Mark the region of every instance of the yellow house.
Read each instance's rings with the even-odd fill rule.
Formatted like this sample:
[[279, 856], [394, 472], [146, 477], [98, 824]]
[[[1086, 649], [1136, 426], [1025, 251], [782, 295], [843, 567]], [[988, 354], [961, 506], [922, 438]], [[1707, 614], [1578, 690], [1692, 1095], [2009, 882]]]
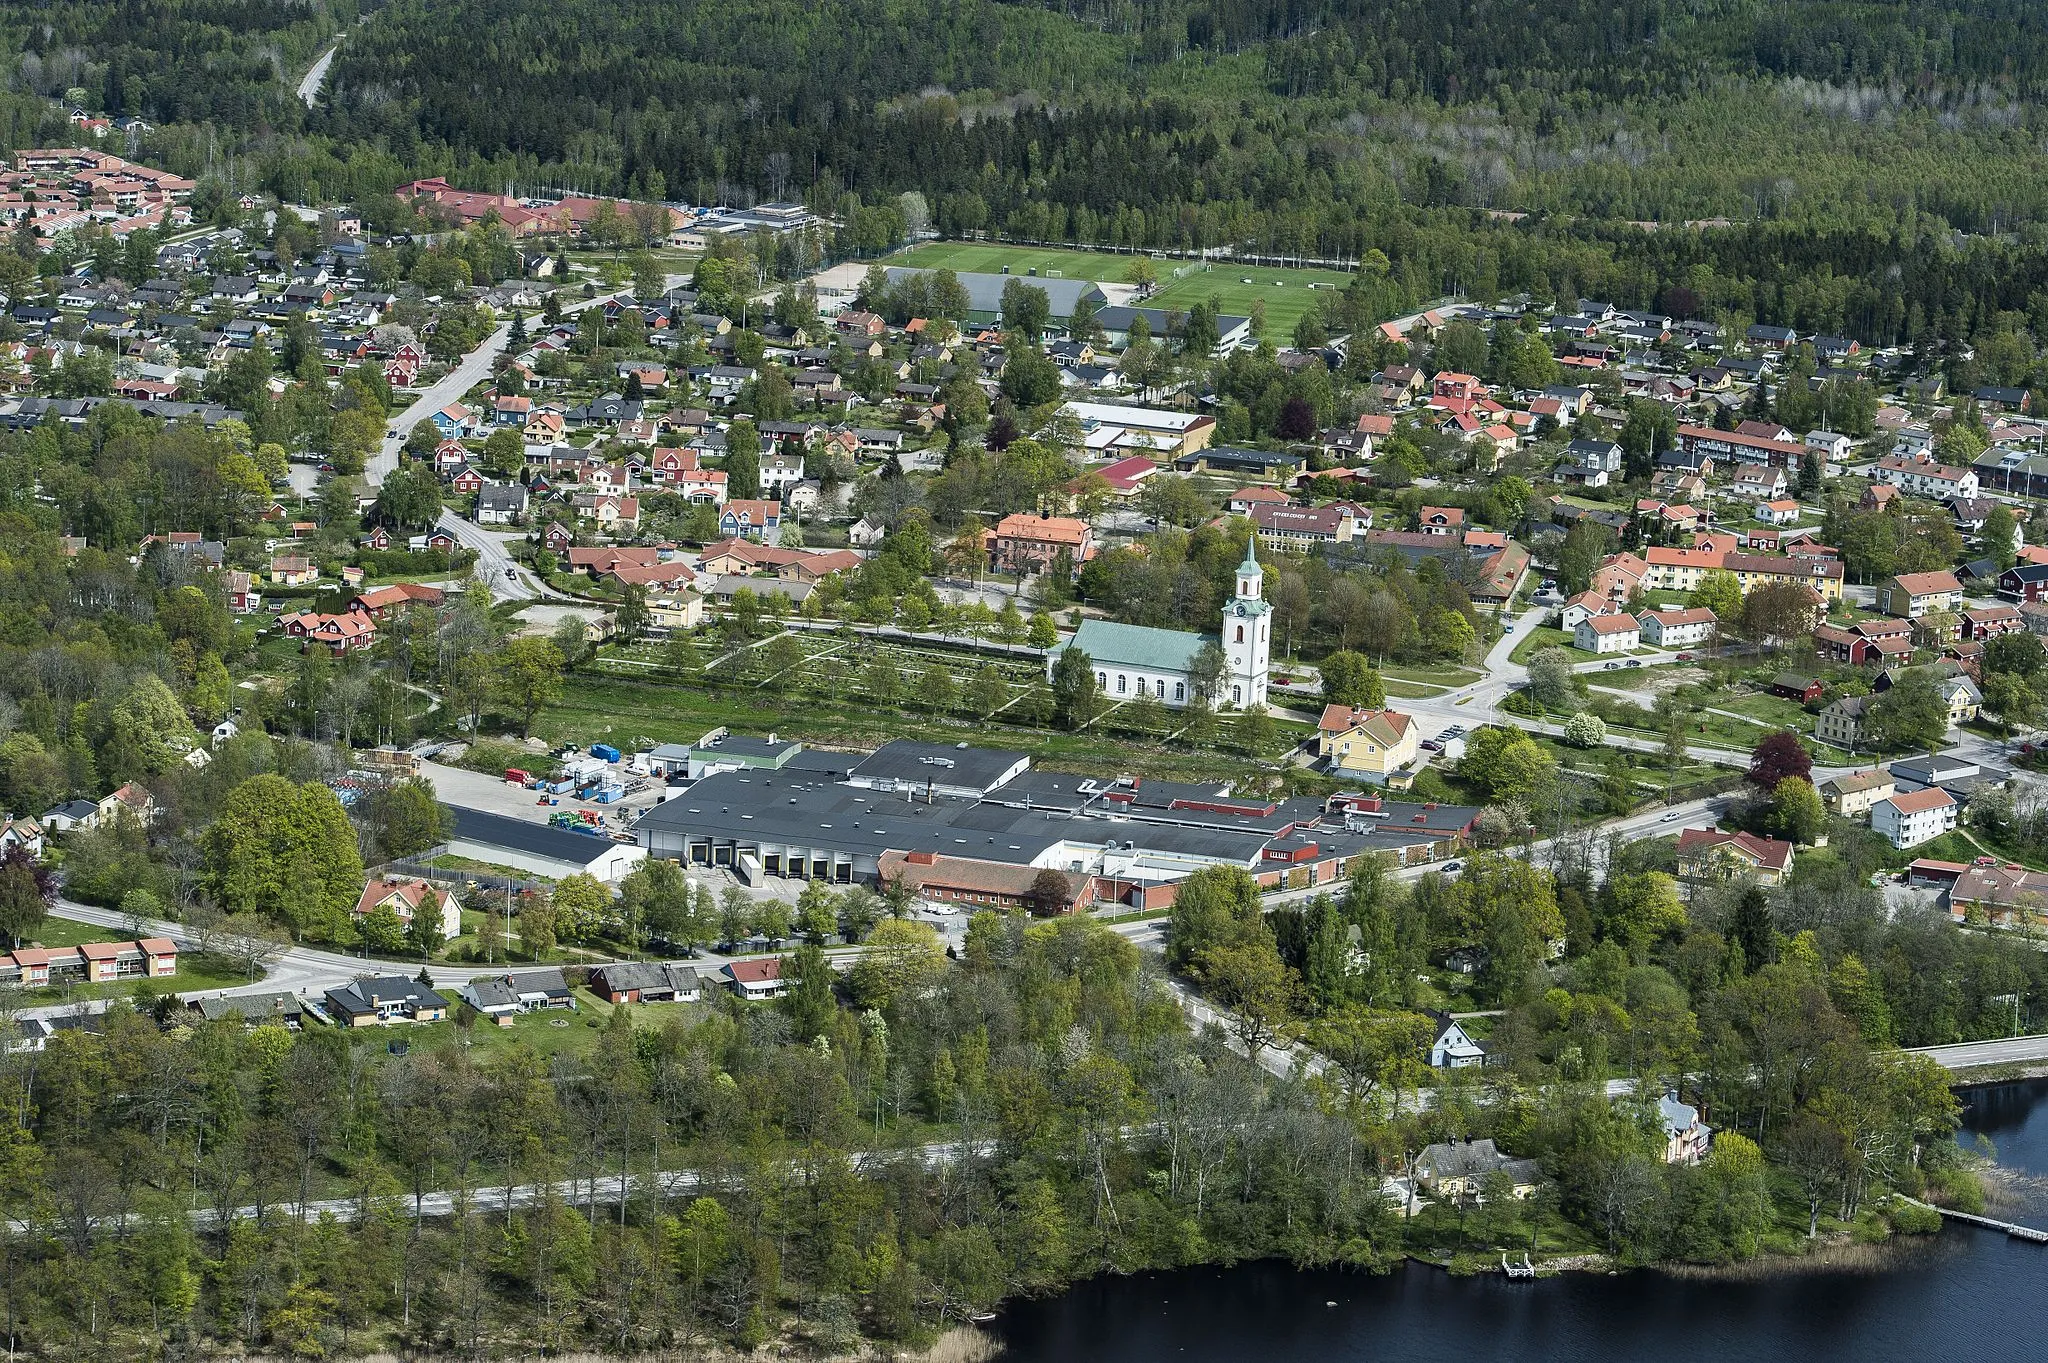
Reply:
[[676, 595], [648, 599], [649, 625], [656, 629], [671, 631], [689, 631], [702, 623], [704, 616], [703, 598], [694, 592], [685, 591]]
[[1318, 753], [1335, 775], [1361, 777], [1382, 784], [1415, 763], [1419, 755], [1419, 732], [1411, 716], [1389, 710], [1370, 710], [1334, 704], [1326, 706], [1319, 723]]
[[1938, 682], [1938, 688], [1947, 708], [1951, 727], [1958, 726], [1977, 717], [1981, 703], [1981, 694], [1976, 686], [1967, 677], [1953, 676]]
[[1762, 585], [1788, 583], [1809, 587], [1825, 602], [1839, 601], [1842, 597], [1845, 573], [1841, 559], [1818, 556], [1750, 555], [1727, 554], [1721, 566], [1735, 575], [1744, 594]]

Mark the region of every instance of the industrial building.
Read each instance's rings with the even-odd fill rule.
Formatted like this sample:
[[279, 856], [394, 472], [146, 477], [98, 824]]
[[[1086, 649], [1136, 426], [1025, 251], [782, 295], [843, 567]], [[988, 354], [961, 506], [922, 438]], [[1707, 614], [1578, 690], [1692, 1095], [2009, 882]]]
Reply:
[[1346, 794], [1328, 800], [1232, 794], [1227, 786], [1033, 771], [1023, 754], [898, 741], [864, 758], [840, 755], [845, 771], [805, 763], [776, 771], [747, 770], [714, 774], [643, 815], [636, 828], [647, 854], [691, 865], [727, 868], [749, 885], [775, 878], [874, 884], [901, 874], [928, 899], [996, 905], [1021, 901], [1037, 871], [1051, 869], [1068, 876], [1073, 906], [1102, 901], [1156, 907], [1170, 902], [1177, 882], [1209, 865], [1237, 866], [1271, 889], [1339, 882], [1365, 854], [1405, 867], [1448, 857], [1464, 846], [1479, 811], [1475, 808], [1388, 802], [1376, 794]]

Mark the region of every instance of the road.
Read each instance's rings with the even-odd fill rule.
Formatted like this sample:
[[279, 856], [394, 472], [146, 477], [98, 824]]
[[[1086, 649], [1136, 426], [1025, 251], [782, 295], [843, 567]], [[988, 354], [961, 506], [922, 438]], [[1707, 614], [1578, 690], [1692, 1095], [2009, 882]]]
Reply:
[[[216, 996], [276, 992], [310, 993], [316, 1000], [325, 989], [345, 982], [361, 974], [379, 971], [416, 975], [421, 964], [417, 961], [386, 961], [304, 946], [292, 946], [276, 958], [260, 980], [231, 988], [202, 991], [184, 997]], [[51, 908], [54, 916], [112, 929], [125, 939], [124, 915], [117, 911], [79, 903], [60, 897]], [[187, 949], [193, 945], [193, 937], [188, 926], [165, 920], [154, 920], [146, 924], [151, 935], [166, 937]], [[27, 1015], [58, 1010], [66, 1005], [53, 1005], [48, 1008], [21, 1010]]]
[[[399, 452], [412, 428], [435, 412], [460, 400], [470, 388], [489, 378], [496, 360], [509, 343], [511, 324], [509, 320], [493, 330], [477, 347], [465, 355], [454, 368], [417, 396], [405, 410], [392, 419], [392, 425], [379, 451], [369, 459], [365, 475], [369, 487], [379, 486], [385, 476], [397, 467]], [[615, 295], [609, 293], [564, 304], [560, 310], [565, 317], [610, 301]]]
[[2048, 1034], [1911, 1049], [1907, 1053], [1928, 1056], [1946, 1069], [1965, 1070], [1977, 1067], [2048, 1061]]
[[503, 538], [444, 508], [436, 527], [449, 531], [463, 546], [479, 553], [473, 575], [489, 587], [494, 599], [528, 601], [544, 596], [544, 588], [531, 573], [515, 563], [507, 549]]
[[392, 425], [378, 452], [369, 459], [366, 469], [366, 481], [370, 487], [380, 486], [385, 476], [396, 469], [400, 452], [407, 436], [415, 425], [462, 398], [470, 388], [490, 377], [495, 360], [508, 343], [512, 323], [508, 321], [495, 328], [478, 347], [467, 354], [445, 375], [419, 394], [409, 407], [392, 419]]
[[310, 109], [316, 104], [327, 74], [340, 44], [340, 38], [314, 62], [300, 82], [296, 92], [299, 99]]

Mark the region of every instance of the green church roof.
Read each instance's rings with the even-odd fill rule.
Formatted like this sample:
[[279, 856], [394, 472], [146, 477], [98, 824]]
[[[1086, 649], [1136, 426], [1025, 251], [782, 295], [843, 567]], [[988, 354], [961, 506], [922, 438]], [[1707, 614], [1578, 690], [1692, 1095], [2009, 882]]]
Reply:
[[1066, 647], [1080, 649], [1098, 666], [1122, 666], [1165, 672], [1188, 672], [1195, 652], [1205, 644], [1214, 642], [1214, 636], [1093, 619], [1084, 620]]

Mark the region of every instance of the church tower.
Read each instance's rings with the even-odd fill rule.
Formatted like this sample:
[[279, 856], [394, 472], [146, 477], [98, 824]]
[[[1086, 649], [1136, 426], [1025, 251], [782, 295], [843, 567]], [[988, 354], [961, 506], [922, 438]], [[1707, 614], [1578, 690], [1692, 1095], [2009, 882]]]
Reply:
[[1235, 571], [1235, 597], [1224, 607], [1220, 642], [1225, 656], [1225, 672], [1219, 701], [1244, 709], [1268, 704], [1268, 693], [1271, 623], [1270, 607], [1263, 597], [1263, 571], [1255, 556], [1256, 536], [1248, 540], [1246, 556]]

